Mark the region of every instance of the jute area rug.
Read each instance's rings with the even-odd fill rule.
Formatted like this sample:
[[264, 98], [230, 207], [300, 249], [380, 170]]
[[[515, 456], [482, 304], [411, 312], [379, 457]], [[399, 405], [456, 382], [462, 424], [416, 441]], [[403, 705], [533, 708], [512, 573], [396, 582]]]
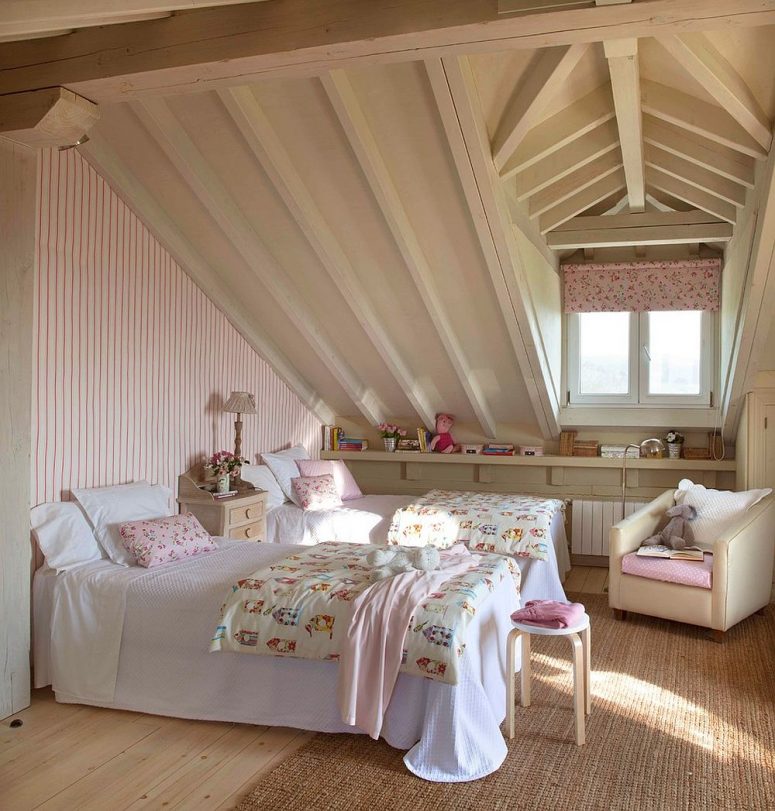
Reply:
[[722, 646], [709, 640], [699, 628], [633, 615], [625, 622], [614, 621], [604, 596], [580, 595], [592, 618], [593, 708], [587, 723], [587, 744], [578, 748], [573, 741], [569, 644], [564, 639], [536, 638], [533, 645], [533, 692], [531, 708], [517, 707], [517, 735], [509, 744], [508, 758], [495, 774], [468, 784], [432, 784], [414, 777], [403, 765], [402, 752], [362, 735], [318, 735], [260, 782], [238, 808], [242, 811], [276, 811], [382, 809], [554, 809], [701, 810], [722, 809], [775, 809], [775, 605], [730, 630]]

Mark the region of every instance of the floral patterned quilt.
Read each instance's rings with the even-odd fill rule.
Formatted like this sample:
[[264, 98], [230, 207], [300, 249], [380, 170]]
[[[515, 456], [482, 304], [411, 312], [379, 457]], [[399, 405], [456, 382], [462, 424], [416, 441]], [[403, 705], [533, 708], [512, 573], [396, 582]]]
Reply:
[[[341, 642], [349, 626], [352, 600], [370, 585], [367, 556], [374, 546], [328, 542], [290, 556], [277, 563], [260, 569], [234, 584], [222, 608], [222, 616], [209, 650], [295, 657], [337, 661], [340, 654]], [[449, 579], [419, 605], [410, 621], [404, 642], [401, 671], [451, 684], [457, 684], [460, 659], [465, 653], [466, 631], [480, 607], [498, 583], [509, 577], [519, 591], [520, 573], [514, 561], [498, 555], [483, 554], [472, 557], [470, 570]]]
[[481, 551], [544, 560], [548, 559], [548, 545], [551, 541], [550, 526], [555, 513], [565, 508], [561, 500], [500, 493], [438, 490], [430, 491], [412, 503], [397, 510], [393, 517], [388, 534], [388, 543], [406, 546], [422, 546], [430, 544], [440, 548], [445, 548], [462, 541], [473, 551]]

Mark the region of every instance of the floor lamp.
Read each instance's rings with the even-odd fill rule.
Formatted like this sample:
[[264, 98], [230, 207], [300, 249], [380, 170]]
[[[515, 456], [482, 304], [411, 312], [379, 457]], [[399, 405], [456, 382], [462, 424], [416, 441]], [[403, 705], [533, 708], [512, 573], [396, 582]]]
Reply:
[[626, 477], [626, 469], [627, 451], [631, 448], [636, 448], [639, 452], [639, 459], [641, 455], [647, 458], [661, 458], [665, 450], [665, 445], [659, 438], [649, 438], [638, 444], [630, 443], [625, 448], [623, 457], [621, 487], [622, 485], [622, 519], [625, 518]]

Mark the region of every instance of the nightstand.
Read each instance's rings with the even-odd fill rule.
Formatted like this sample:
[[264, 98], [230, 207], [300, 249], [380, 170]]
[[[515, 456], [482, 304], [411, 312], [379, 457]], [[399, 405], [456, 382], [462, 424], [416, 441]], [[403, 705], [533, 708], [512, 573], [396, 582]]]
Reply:
[[181, 512], [193, 513], [210, 535], [225, 537], [236, 540], [263, 541], [266, 537], [266, 492], [254, 489], [244, 483], [241, 490], [236, 495], [220, 499], [215, 498], [211, 493], [200, 488], [190, 471], [179, 477], [179, 490], [178, 501]]

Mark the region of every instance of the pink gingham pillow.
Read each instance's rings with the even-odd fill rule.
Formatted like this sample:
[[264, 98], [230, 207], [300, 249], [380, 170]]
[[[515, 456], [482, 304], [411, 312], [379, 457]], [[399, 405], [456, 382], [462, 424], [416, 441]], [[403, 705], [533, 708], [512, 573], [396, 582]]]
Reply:
[[296, 464], [302, 477], [311, 477], [329, 474], [333, 476], [337, 491], [342, 501], [352, 500], [363, 497], [363, 495], [351, 473], [344, 462], [340, 460], [335, 461], [313, 460], [297, 460]]
[[292, 478], [291, 483], [298, 504], [305, 510], [320, 510], [341, 507], [342, 501], [337, 491], [333, 476], [327, 473], [326, 475]]
[[193, 514], [185, 513], [158, 519], [133, 521], [121, 525], [120, 534], [123, 545], [139, 565], [147, 568], [218, 549], [211, 537]]

